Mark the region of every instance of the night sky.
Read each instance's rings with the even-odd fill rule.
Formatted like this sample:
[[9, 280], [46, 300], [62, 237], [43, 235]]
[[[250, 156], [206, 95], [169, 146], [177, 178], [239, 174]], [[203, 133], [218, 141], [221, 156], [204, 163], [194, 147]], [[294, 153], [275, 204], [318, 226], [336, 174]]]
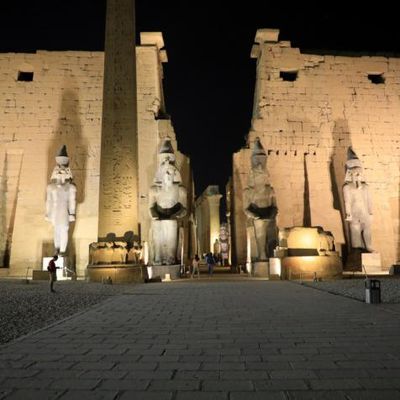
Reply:
[[[244, 144], [250, 125], [255, 79], [255, 60], [250, 59], [250, 52], [256, 30], [260, 28], [280, 28], [280, 40], [290, 40], [293, 47], [304, 49], [319, 49], [331, 54], [333, 50], [353, 52], [380, 52], [400, 54], [400, 38], [397, 13], [377, 4], [373, 7], [360, 6], [358, 10], [352, 10], [337, 3], [329, 2], [330, 8], [300, 7], [283, 1], [280, 7], [271, 5], [269, 1], [253, 0], [239, 1], [240, 5], [233, 5], [231, 1], [212, 1], [136, 0], [136, 15], [137, 31], [163, 31], [169, 62], [164, 67], [164, 85], [167, 111], [171, 116], [177, 136], [179, 149], [191, 157], [197, 194], [201, 193], [208, 184], [218, 184], [222, 192], [231, 172], [232, 153], [239, 150]], [[104, 50], [105, 0], [54, 0], [50, 5], [39, 0], [7, 2], [3, 0], [0, 6], [0, 52], [25, 52], [39, 50]]]

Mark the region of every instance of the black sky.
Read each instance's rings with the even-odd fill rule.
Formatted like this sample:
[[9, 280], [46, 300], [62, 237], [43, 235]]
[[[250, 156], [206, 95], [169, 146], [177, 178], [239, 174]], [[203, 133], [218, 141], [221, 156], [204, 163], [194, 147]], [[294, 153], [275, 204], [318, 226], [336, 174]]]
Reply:
[[[292, 46], [307, 49], [335, 50], [354, 52], [391, 52], [400, 53], [400, 36], [398, 26], [398, 13], [377, 4], [373, 7], [361, 6], [354, 10], [337, 3], [329, 2], [329, 7], [322, 8], [300, 5], [295, 6], [283, 1], [281, 6], [272, 6], [271, 2], [258, 0], [239, 1], [235, 6], [232, 1], [136, 0], [136, 15], [137, 31], [163, 31], [169, 62], [164, 65], [165, 76], [164, 83], [167, 111], [171, 116], [177, 136], [179, 149], [191, 157], [197, 194], [201, 193], [208, 184], [219, 184], [222, 191], [231, 171], [231, 154], [244, 145], [250, 124], [255, 78], [255, 60], [250, 59], [250, 52], [256, 30], [260, 28], [280, 28], [280, 40], [291, 40]], [[0, 5], [0, 52], [47, 50], [104, 50], [105, 0], [55, 0], [51, 2], [21, 0]]]

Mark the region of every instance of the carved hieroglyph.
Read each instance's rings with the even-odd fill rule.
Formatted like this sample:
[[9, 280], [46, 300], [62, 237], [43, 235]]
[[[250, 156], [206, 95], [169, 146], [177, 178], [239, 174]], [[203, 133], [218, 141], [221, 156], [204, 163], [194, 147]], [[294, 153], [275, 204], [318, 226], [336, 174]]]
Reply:
[[138, 232], [138, 184], [137, 171], [138, 149], [137, 126], [136, 73], [135, 30], [134, 0], [107, 0], [104, 78], [102, 129], [101, 146], [99, 206], [99, 226], [98, 237], [104, 237], [109, 233], [115, 233], [117, 237], [121, 237], [128, 231]]
[[244, 211], [247, 217], [250, 228], [254, 230], [254, 235], [256, 242], [258, 254], [256, 258], [251, 255], [251, 259], [260, 261], [266, 260], [272, 255], [272, 251], [276, 244], [276, 222], [277, 208], [275, 194], [273, 187], [269, 184], [269, 178], [266, 169], [266, 154], [258, 137], [254, 144], [251, 161], [251, 170], [249, 176], [248, 186], [244, 191]]
[[152, 248], [152, 263], [155, 265], [172, 265], [176, 263], [176, 259], [178, 240], [178, 220], [186, 215], [187, 197], [186, 189], [183, 187], [180, 173], [175, 164], [175, 156], [169, 139], [165, 139], [162, 145], [159, 154], [159, 166], [155, 177], [153, 186], [150, 188], [149, 199], [149, 209], [152, 220], [151, 230]]
[[343, 188], [343, 193], [345, 205], [346, 220], [349, 224], [351, 240], [351, 247], [364, 249], [368, 251], [372, 251], [371, 242], [371, 224], [372, 206], [367, 183], [364, 181], [362, 165], [360, 161], [350, 147], [348, 150], [348, 159], [346, 163], [346, 171], [345, 182]]
[[76, 187], [72, 181], [73, 177], [69, 166], [69, 159], [67, 153], [66, 147], [64, 144], [55, 159], [57, 164], [52, 173], [51, 182], [47, 187], [46, 208], [46, 220], [52, 223], [54, 230], [54, 240], [55, 252], [63, 254], [67, 250], [69, 225], [71, 221], [75, 221], [76, 199]]

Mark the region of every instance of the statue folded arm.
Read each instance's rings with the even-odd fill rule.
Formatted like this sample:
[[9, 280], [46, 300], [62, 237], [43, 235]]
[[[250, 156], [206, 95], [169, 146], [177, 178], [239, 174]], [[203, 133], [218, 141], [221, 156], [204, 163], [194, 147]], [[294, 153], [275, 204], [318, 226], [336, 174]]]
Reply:
[[51, 219], [52, 209], [52, 198], [51, 200], [52, 194], [52, 190], [50, 186], [50, 184], [47, 188], [46, 193], [46, 206], [45, 204], [46, 209], [45, 216], [45, 220], [51, 222], [52, 218]]
[[179, 185], [179, 191], [178, 198], [179, 210], [175, 213], [173, 217], [176, 218], [181, 218], [185, 216], [187, 211], [187, 192], [184, 186], [183, 185]]
[[351, 203], [351, 199], [350, 186], [347, 184], [346, 183], [343, 187], [343, 192], [345, 207], [345, 220], [348, 221], [352, 221]]
[[76, 211], [76, 186], [72, 183], [70, 183], [69, 189], [70, 187], [69, 193], [68, 206], [69, 220], [70, 222], [75, 221]]
[[367, 199], [366, 197], [367, 205], [368, 214], [370, 215], [373, 215], [372, 208], [372, 200], [368, 190], [366, 192]]
[[158, 187], [155, 185], [154, 185], [150, 188], [149, 195], [149, 214], [152, 219], [159, 219], [159, 214], [157, 210], [157, 196]]

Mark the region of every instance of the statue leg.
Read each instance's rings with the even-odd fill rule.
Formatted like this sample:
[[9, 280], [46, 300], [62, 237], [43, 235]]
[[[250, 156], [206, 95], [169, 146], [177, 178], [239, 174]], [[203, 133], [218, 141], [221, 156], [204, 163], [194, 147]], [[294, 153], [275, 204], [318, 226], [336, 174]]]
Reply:
[[358, 222], [352, 221], [350, 224], [350, 228], [351, 240], [352, 248], [364, 248], [361, 235], [361, 224]]
[[153, 258], [153, 263], [156, 265], [161, 265], [161, 251], [162, 235], [161, 228], [162, 230], [161, 223], [163, 221], [153, 220], [152, 223], [152, 229], [153, 253], [154, 251]]
[[267, 233], [269, 220], [261, 219], [255, 219], [254, 222], [254, 228], [257, 245], [258, 253], [258, 259], [261, 260], [267, 260], [266, 246], [267, 242]]
[[60, 251], [61, 253], [65, 253], [67, 248], [68, 240], [68, 235], [69, 225], [64, 225], [59, 227], [60, 239]]
[[369, 221], [367, 222], [362, 224], [361, 229], [362, 227], [362, 234], [365, 246], [366, 249], [371, 252], [373, 251], [371, 244], [371, 229]]
[[163, 220], [163, 234], [164, 238], [163, 249], [164, 249], [163, 260], [167, 265], [171, 265], [175, 264], [176, 260], [177, 242], [178, 236], [178, 228], [176, 220]]
[[58, 254], [60, 252], [61, 242], [61, 236], [60, 227], [59, 225], [55, 225], [54, 228], [54, 242], [55, 252]]
[[269, 257], [273, 257], [275, 248], [277, 247], [278, 243], [277, 230], [276, 225], [276, 221], [274, 220], [268, 220], [267, 237], [267, 256]]

